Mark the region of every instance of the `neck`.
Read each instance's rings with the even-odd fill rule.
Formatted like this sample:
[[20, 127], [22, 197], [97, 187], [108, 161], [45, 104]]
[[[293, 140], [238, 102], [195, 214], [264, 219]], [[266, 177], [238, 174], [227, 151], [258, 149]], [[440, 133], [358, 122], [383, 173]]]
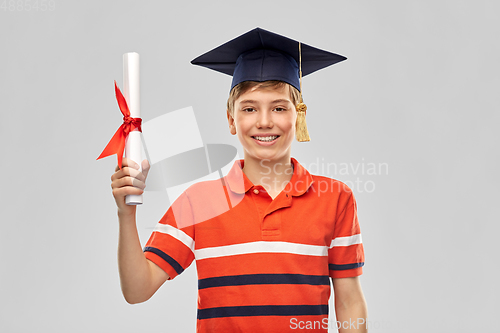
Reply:
[[293, 173], [293, 167], [290, 156], [288, 154], [282, 158], [275, 160], [262, 159], [262, 160], [253, 158], [245, 155], [243, 171], [249, 180], [255, 185], [261, 185], [271, 194], [276, 194], [281, 192], [292, 177]]

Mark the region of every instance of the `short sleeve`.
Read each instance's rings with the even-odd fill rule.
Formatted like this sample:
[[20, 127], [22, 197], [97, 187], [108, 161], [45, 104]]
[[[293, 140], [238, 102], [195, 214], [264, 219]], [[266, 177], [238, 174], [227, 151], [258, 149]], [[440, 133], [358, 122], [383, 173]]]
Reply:
[[192, 208], [187, 194], [183, 193], [179, 197], [171, 206], [158, 223], [155, 229], [144, 247], [145, 256], [165, 271], [171, 279], [182, 273], [194, 260], [194, 228]]
[[353, 194], [349, 191], [343, 195], [347, 198], [339, 201], [339, 206], [336, 218], [332, 240], [328, 253], [329, 257], [329, 275], [333, 278], [342, 278], [358, 276], [362, 274], [362, 267], [364, 264], [364, 252], [358, 220], [357, 213], [357, 205]]

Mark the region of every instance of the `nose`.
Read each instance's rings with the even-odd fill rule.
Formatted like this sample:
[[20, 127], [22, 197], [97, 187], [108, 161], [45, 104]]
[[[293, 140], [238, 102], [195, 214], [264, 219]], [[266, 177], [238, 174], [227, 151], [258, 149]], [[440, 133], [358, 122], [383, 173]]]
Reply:
[[258, 128], [271, 128], [274, 126], [272, 118], [272, 111], [263, 111], [259, 113], [259, 117], [256, 125], [257, 125]]

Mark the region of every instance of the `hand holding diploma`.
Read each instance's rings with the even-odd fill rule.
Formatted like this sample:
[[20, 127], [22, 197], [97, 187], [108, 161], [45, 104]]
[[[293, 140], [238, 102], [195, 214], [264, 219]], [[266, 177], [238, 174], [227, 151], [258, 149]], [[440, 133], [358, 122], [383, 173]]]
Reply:
[[[143, 160], [141, 166], [130, 159], [126, 158], [122, 158], [122, 167], [116, 166], [115, 172], [111, 177], [111, 182], [112, 192], [118, 208], [118, 214], [124, 216], [131, 215], [135, 216], [136, 206], [126, 204], [126, 196], [132, 195], [139, 196], [143, 193], [146, 186], [145, 182], [150, 168], [149, 162], [147, 160]], [[142, 172], [138, 170], [142, 168]]]

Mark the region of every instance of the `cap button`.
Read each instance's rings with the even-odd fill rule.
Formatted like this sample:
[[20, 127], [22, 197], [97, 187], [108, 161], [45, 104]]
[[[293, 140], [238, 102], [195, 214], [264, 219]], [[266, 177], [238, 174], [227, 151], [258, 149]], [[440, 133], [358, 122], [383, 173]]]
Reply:
[[257, 189], [255, 189], [253, 190], [254, 194], [259, 194], [259, 190]]

